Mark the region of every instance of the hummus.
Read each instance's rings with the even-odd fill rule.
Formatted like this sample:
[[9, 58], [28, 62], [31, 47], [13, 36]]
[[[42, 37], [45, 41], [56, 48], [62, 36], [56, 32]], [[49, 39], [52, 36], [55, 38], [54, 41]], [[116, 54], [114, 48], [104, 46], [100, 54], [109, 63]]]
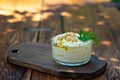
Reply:
[[84, 42], [78, 39], [79, 35], [76, 33], [70, 32], [66, 32], [68, 33], [64, 33], [56, 36], [52, 38], [51, 42], [52, 44], [52, 55], [55, 61], [61, 64], [71, 66], [81, 65], [86, 63], [90, 60], [91, 56], [92, 48], [93, 41], [91, 40]]

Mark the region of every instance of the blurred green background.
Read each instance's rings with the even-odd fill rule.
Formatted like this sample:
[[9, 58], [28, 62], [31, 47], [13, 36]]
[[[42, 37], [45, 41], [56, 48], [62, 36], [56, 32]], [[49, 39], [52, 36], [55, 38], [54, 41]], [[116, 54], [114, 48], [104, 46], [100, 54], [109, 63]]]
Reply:
[[120, 0], [112, 0], [112, 2], [120, 2]]

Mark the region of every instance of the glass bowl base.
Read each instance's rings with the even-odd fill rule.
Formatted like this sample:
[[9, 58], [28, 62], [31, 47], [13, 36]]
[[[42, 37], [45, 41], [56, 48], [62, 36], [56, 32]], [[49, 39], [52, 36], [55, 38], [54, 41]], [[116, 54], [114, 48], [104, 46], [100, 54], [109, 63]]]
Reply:
[[91, 58], [91, 57], [85, 61], [80, 62], [76, 63], [70, 63], [64, 62], [54, 59], [55, 61], [56, 62], [62, 65], [67, 66], [78, 66], [83, 65], [89, 62]]

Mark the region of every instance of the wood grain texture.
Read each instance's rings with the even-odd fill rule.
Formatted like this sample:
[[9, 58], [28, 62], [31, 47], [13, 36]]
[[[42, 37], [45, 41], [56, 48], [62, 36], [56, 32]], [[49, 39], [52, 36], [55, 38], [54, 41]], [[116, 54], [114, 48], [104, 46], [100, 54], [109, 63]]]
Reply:
[[[43, 28], [45, 30], [41, 30], [39, 36], [39, 42], [42, 43], [50, 43], [50, 39], [51, 37], [61, 33], [62, 32], [61, 29], [60, 24], [61, 26], [60, 19], [60, 13], [62, 12], [61, 8], [61, 4], [58, 5], [58, 6], [54, 4], [52, 5], [53, 4], [49, 5], [51, 4], [48, 5], [46, 1], [45, 1], [42, 7], [43, 7], [42, 13], [41, 11], [42, 18], [40, 26], [40, 28]], [[43, 8], [47, 7], [47, 9], [45, 9]], [[53, 9], [53, 7], [55, 8], [57, 9]]]
[[99, 19], [97, 13], [96, 12], [95, 5], [88, 4], [84, 6], [76, 6], [76, 8], [74, 11], [74, 6], [69, 6], [71, 7], [67, 6], [66, 8], [66, 12], [68, 12], [73, 16], [69, 18], [65, 17], [64, 16], [65, 22], [65, 31], [70, 31], [79, 32], [80, 29], [84, 29], [82, 30], [87, 31], [93, 30], [92, 31], [95, 29], [91, 27], [95, 24], [96, 24]]
[[[101, 58], [105, 59], [109, 64], [108, 65], [108, 71], [106, 71], [106, 73], [102, 76], [100, 76], [102, 77], [97, 79], [99, 80], [103, 79], [114, 80], [112, 79], [119, 80], [120, 78], [120, 77], [118, 77], [120, 72], [118, 71], [120, 71], [118, 67], [118, 66], [120, 63], [119, 52], [120, 52], [118, 47], [120, 40], [119, 42], [120, 37], [119, 30], [120, 28], [119, 27], [120, 25], [115, 26], [114, 23], [115, 25], [119, 17], [116, 18], [115, 15], [117, 15], [119, 14], [116, 14], [116, 10], [115, 13], [114, 12], [114, 10], [110, 12], [107, 11], [112, 10], [112, 8], [106, 7], [102, 5], [99, 5], [98, 8], [102, 14], [103, 13], [104, 13], [110, 17], [108, 18], [106, 20], [104, 15], [102, 18], [104, 21], [105, 22], [104, 25], [100, 26], [102, 27], [101, 29], [99, 25], [98, 28], [99, 26], [99, 31], [102, 30], [100, 31], [104, 33], [100, 34], [102, 33], [99, 33], [101, 40], [101, 45], [98, 47], [100, 48], [106, 53], [110, 53], [108, 54], [98, 54]], [[114, 21], [112, 22], [109, 21], [113, 18], [114, 18]], [[114, 13], [114, 15], [113, 17], [111, 14], [112, 13]], [[104, 48], [104, 49], [101, 48], [105, 47]], [[109, 77], [106, 76], [111, 76]], [[114, 55], [113, 53], [114, 51]], [[117, 27], [119, 28], [116, 28]], [[97, 32], [98, 34], [98, 31]]]
[[94, 55], [92, 55], [91, 61], [87, 64], [82, 66], [76, 67], [71, 67], [63, 66], [54, 62], [52, 56], [52, 52], [51, 45], [44, 44], [30, 43], [26, 42], [28, 43], [21, 43], [15, 46], [14, 46], [8, 50], [8, 58], [9, 62], [15, 64], [25, 67], [31, 68], [42, 72], [47, 73], [61, 77], [70, 78], [92, 78], [100, 74], [104, 71], [106, 70], [107, 63], [104, 61], [98, 60], [98, 58]]
[[[43, 9], [41, 13], [42, 17], [43, 15], [41, 23], [39, 26], [41, 28], [45, 30], [40, 31], [38, 37], [38, 43], [50, 43], [50, 41], [51, 37], [56, 35], [62, 33], [62, 31], [60, 25], [61, 25], [60, 22], [60, 14], [62, 10], [62, 9], [61, 5], [52, 4], [54, 5], [50, 4], [48, 6], [47, 1], [43, 1], [42, 9]], [[31, 77], [33, 77], [30, 79], [35, 80], [70, 80], [72, 79], [68, 79], [60, 78], [55, 76], [51, 76], [51, 75], [39, 72], [35, 70], [33, 70], [32, 75]], [[45, 19], [46, 15], [48, 15], [47, 19], [46, 17]], [[44, 8], [48, 7], [47, 8], [47, 9]]]
[[[1, 19], [2, 17], [1, 26], [3, 28], [0, 28], [0, 49], [1, 47], [0, 52], [0, 78], [1, 80], [14, 79], [19, 79], [20, 78], [22, 73], [24, 70], [25, 69], [18, 67], [17, 65], [15, 69], [15, 67], [8, 64], [7, 63], [6, 56], [7, 58], [6, 54], [7, 56], [6, 52], [8, 48], [9, 48], [11, 44], [10, 40], [12, 37], [15, 31], [14, 32], [14, 28], [12, 28], [13, 26], [6, 23], [6, 19], [9, 17], [4, 16], [0, 16]], [[15, 75], [19, 75], [17, 76], [13, 76], [13, 74]], [[18, 69], [20, 68], [21, 70]]]
[[[32, 31], [28, 31], [24, 30], [24, 28], [31, 27], [36, 27], [37, 24], [38, 26], [38, 22], [32, 22], [29, 17], [28, 19], [27, 17], [24, 19], [28, 20], [25, 22], [21, 20], [21, 21], [11, 23], [6, 20], [8, 20], [14, 17], [12, 16], [14, 15], [8, 16], [0, 15], [0, 20], [1, 18], [0, 25], [1, 23], [0, 28], [1, 26], [0, 31], [0, 49], [1, 47], [0, 52], [0, 80], [17, 80], [24, 79], [28, 76], [26, 76], [27, 72], [26, 73], [27, 69], [19, 66], [12, 65], [7, 62], [7, 51], [9, 48], [10, 47], [15, 44], [18, 43], [25, 41], [32, 41], [32, 40], [34, 37], [35, 32], [34, 31], [30, 32]], [[27, 23], [30, 22], [29, 24]], [[18, 14], [17, 12], [16, 14]]]
[[[44, 27], [52, 29], [52, 33], [48, 31], [43, 31], [39, 33], [38, 34], [39, 37], [37, 37], [38, 41], [42, 43], [49, 43], [50, 37], [51, 37], [60, 33], [61, 33], [60, 23], [59, 20], [58, 16], [55, 16], [54, 18], [54, 13], [55, 15], [57, 10], [58, 13], [56, 14], [61, 14], [59, 13], [64, 12], [70, 13], [70, 14], [75, 17], [70, 17], [70, 15], [68, 15], [64, 16], [65, 31], [71, 31], [78, 32], [79, 30], [80, 29], [89, 30], [89, 29], [96, 32], [100, 39], [101, 40], [100, 45], [96, 46], [94, 46], [94, 54], [98, 56], [101, 59], [106, 60], [108, 64], [107, 69], [107, 71], [102, 75], [93, 79], [94, 80], [119, 80], [120, 78], [120, 53], [119, 47], [120, 41], [120, 25], [119, 23], [120, 13], [116, 8], [107, 6], [104, 6], [104, 4], [96, 4], [96, 6], [92, 5], [79, 6], [73, 5], [65, 5], [61, 7], [53, 9], [53, 6], [49, 5], [51, 6], [49, 10], [43, 11], [43, 13], [47, 13], [49, 14], [50, 12], [49, 20], [45, 19], [44, 20], [42, 26], [37, 24], [40, 22], [34, 21], [36, 22], [32, 21], [32, 17], [33, 17], [35, 13], [29, 13], [32, 15], [30, 16], [24, 16], [30, 12], [25, 12], [22, 13], [14, 12], [21, 15], [23, 15], [23, 19], [20, 21], [14, 22], [12, 23], [8, 22], [8, 19], [12, 19], [14, 18], [13, 15], [8, 16], [2, 15], [0, 15], [0, 80], [22, 80], [26, 79], [26, 69], [19, 66], [11, 65], [7, 63], [6, 58], [6, 53], [9, 47], [19, 42], [24, 41], [35, 41], [36, 39], [35, 35], [34, 35], [34, 31], [32, 32], [28, 30], [23, 30], [24, 26], [25, 28], [34, 27], [38, 27], [44, 28]], [[30, 75], [29, 80], [31, 77], [31, 80], [82, 80], [80, 79], [69, 79], [56, 77], [48, 74], [38, 72], [33, 70], [31, 76]], [[45, 5], [47, 4], [45, 3], [44, 3]], [[50, 14], [53, 13], [53, 15]], [[44, 14], [45, 17], [46, 14]], [[60, 27], [55, 27], [58, 26]], [[48, 35], [49, 33], [49, 37]]]

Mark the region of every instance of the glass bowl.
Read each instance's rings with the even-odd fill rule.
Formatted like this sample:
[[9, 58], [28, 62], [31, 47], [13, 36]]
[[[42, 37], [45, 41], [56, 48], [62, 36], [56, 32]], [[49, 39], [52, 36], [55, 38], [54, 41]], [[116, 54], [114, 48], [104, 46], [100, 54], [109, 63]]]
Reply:
[[60, 47], [56, 46], [56, 43], [54, 42], [54, 38], [53, 36], [51, 40], [52, 50], [52, 56], [54, 61], [62, 65], [67, 66], [79, 66], [85, 64], [89, 62], [91, 58], [92, 49], [93, 41], [92, 40], [86, 45], [81, 45], [72, 47], [68, 46], [64, 46]]

